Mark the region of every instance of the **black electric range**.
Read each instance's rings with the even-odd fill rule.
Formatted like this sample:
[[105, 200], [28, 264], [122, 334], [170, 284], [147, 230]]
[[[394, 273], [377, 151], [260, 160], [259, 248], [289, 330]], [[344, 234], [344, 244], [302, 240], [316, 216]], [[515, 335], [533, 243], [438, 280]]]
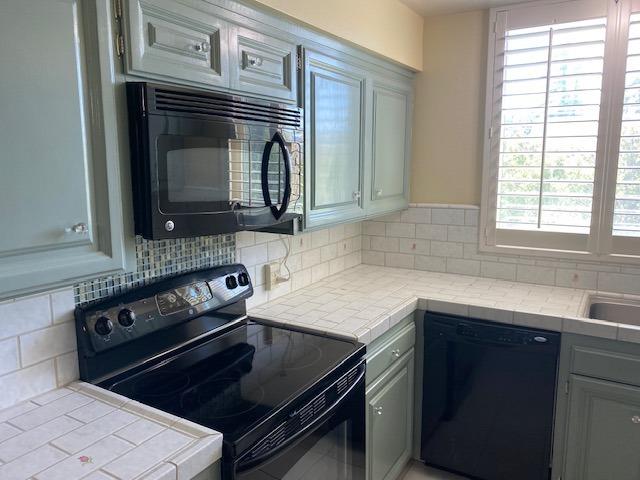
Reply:
[[76, 309], [76, 318], [81, 378], [122, 395], [219, 431], [223, 433], [222, 480], [275, 480], [313, 479], [364, 480], [364, 355], [365, 347], [359, 343], [262, 324], [247, 317], [245, 301], [253, 292], [250, 278], [242, 265], [230, 265], [175, 277], [100, 303]]

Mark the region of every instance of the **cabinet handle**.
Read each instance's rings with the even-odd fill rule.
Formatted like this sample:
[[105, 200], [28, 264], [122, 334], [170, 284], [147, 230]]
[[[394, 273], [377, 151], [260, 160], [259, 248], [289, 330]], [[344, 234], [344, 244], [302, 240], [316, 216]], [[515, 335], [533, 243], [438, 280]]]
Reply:
[[383, 414], [383, 408], [382, 406], [378, 406], [374, 408], [374, 410], [375, 414], [379, 415], [379, 416]]
[[65, 229], [65, 231], [70, 233], [71, 232], [78, 234], [87, 234], [89, 231], [87, 224], [83, 223], [78, 223], [74, 225]]
[[252, 66], [256, 66], [259, 67], [263, 65], [263, 58], [258, 56], [255, 56], [247, 55], [247, 63]]
[[634, 415], [633, 417], [632, 415], [631, 421], [635, 424], [640, 424], [640, 415]]
[[210, 51], [210, 43], [206, 42], [203, 42], [198, 44], [194, 44], [193, 47], [196, 52], [201, 52], [206, 53]]
[[399, 358], [401, 354], [400, 349], [395, 349], [391, 351], [392, 356], [395, 358]]
[[382, 194], [383, 193], [381, 189], [377, 189], [375, 192], [376, 196], [380, 197]]
[[354, 191], [356, 192], [352, 192], [354, 193], [352, 194], [354, 199], [356, 200], [360, 199], [361, 195], [362, 194], [358, 191]]

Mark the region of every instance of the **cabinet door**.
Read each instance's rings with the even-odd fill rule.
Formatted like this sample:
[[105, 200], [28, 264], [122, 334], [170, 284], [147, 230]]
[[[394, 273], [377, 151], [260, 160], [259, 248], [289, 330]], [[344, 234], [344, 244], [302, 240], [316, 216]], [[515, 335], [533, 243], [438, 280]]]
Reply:
[[366, 85], [364, 73], [347, 64], [308, 50], [305, 54], [305, 102], [306, 198], [306, 227], [311, 228], [361, 218], [364, 214], [361, 195], [363, 182], [363, 150], [365, 89]]
[[367, 393], [367, 480], [395, 480], [404, 467], [411, 454], [411, 443], [412, 439], [414, 367], [413, 350], [410, 351], [399, 364], [390, 369], [370, 389]]
[[228, 43], [229, 27], [225, 21], [204, 12], [170, 0], [128, 0], [127, 5], [127, 30], [126, 37], [127, 67], [128, 73], [182, 80], [192, 83], [221, 87], [229, 87]]
[[565, 480], [637, 480], [640, 476], [640, 462], [638, 454], [640, 450], [640, 388], [575, 375], [571, 375], [570, 380], [568, 431], [566, 443]]
[[371, 167], [368, 172], [367, 214], [375, 214], [402, 209], [408, 207], [410, 154], [412, 113], [411, 86], [384, 80], [377, 79], [373, 81], [372, 94], [372, 138], [371, 142], [372, 158]]
[[0, 54], [4, 67], [0, 71], [2, 106], [0, 113], [0, 144], [2, 148], [2, 169], [0, 177], [2, 233], [0, 237], [0, 298], [58, 285], [80, 277], [123, 269], [121, 189], [118, 163], [113, 80], [110, 65], [113, 44], [105, 26], [110, 24], [109, 2], [72, 0], [7, 0], [0, 2]]
[[297, 101], [296, 79], [296, 44], [241, 27], [233, 27], [230, 34], [230, 62], [231, 88], [245, 92], [282, 99], [289, 102]]

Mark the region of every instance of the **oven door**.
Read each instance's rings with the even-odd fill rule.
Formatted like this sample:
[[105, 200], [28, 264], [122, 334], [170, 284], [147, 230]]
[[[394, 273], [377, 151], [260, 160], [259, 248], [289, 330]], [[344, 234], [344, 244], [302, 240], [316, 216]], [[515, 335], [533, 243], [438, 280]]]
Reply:
[[[365, 394], [364, 365], [361, 365], [359, 378], [342, 397], [311, 423], [283, 440], [278, 439], [279, 431], [286, 431], [281, 426], [254, 447], [239, 458], [229, 475], [222, 475], [224, 480], [365, 480]], [[264, 447], [269, 442], [275, 445], [272, 449]]]
[[301, 139], [295, 130], [282, 129], [272, 125], [246, 125], [222, 121], [212, 121], [192, 118], [150, 115], [149, 125], [151, 172], [156, 177], [151, 179], [155, 218], [154, 224], [177, 236], [213, 234], [272, 225], [284, 219], [285, 214], [299, 199], [301, 187], [300, 163]]

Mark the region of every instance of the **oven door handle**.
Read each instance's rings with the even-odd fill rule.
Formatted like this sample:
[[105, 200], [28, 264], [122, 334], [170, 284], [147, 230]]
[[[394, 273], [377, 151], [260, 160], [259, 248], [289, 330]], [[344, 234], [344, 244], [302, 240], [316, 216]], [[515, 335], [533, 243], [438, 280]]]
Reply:
[[[292, 168], [290, 155], [283, 137], [280, 132], [276, 132], [273, 136], [271, 140], [267, 143], [263, 152], [261, 172], [261, 177], [262, 189], [265, 205], [270, 207], [272, 213], [276, 220], [280, 219], [288, 209], [291, 196], [291, 174]], [[275, 143], [277, 143], [283, 155], [285, 172], [285, 186], [282, 201], [280, 208], [272, 201], [269, 189], [269, 183], [268, 174], [269, 162], [272, 149]]]
[[315, 429], [329, 418], [340, 407], [342, 403], [364, 380], [366, 368], [364, 362], [358, 367], [360, 370], [356, 379], [348, 389], [326, 410], [312, 422], [300, 430], [294, 435], [281, 444], [246, 462], [243, 462], [243, 457], [247, 455], [256, 448], [259, 448], [264, 440], [257, 444], [241, 457], [237, 463], [236, 472], [239, 473], [254, 468], [270, 458], [275, 454], [285, 449]]

